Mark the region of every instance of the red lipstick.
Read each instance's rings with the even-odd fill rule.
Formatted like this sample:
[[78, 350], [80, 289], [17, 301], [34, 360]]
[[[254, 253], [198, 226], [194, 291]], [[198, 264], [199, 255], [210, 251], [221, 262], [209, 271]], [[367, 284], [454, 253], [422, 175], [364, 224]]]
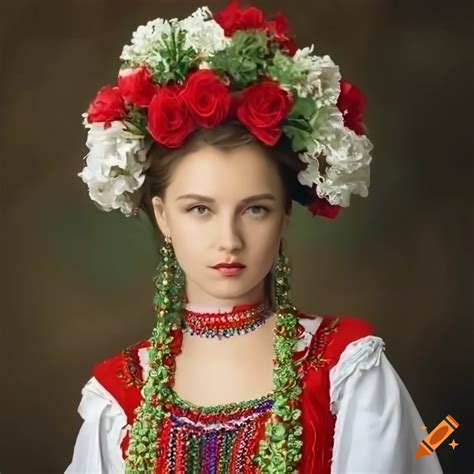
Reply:
[[212, 268], [216, 269], [217, 271], [221, 273], [221, 275], [228, 276], [232, 276], [237, 274], [241, 272], [246, 267], [245, 265], [238, 262], [222, 262], [213, 266]]
[[212, 268], [243, 268], [246, 266], [238, 262], [232, 262], [228, 263], [226, 262], [222, 262], [213, 266]]

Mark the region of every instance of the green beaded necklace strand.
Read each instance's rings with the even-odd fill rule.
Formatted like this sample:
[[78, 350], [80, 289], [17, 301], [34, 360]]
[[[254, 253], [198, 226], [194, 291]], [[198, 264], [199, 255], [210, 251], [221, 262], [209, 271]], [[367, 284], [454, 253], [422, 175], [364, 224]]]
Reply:
[[[181, 330], [181, 316], [185, 307], [184, 288], [184, 275], [176, 259], [171, 243], [167, 239], [159, 251], [162, 257], [157, 267], [157, 274], [153, 279], [156, 289], [154, 300], [157, 316], [157, 322], [150, 337], [149, 360], [150, 369], [148, 377], [142, 389], [142, 402], [135, 412], [136, 417], [132, 427], [125, 468], [126, 474], [155, 474], [157, 458], [157, 446], [163, 421], [169, 414], [166, 406], [176, 400], [172, 388], [174, 384], [175, 354], [171, 348], [171, 344], [177, 331]], [[259, 449], [253, 460], [261, 473], [284, 474], [297, 472], [297, 465], [301, 457], [302, 440], [301, 411], [298, 407], [301, 385], [292, 355], [296, 344], [298, 319], [295, 308], [290, 301], [290, 288], [288, 279], [290, 271], [288, 260], [281, 249], [278, 256], [275, 274], [275, 298], [277, 310], [277, 317], [274, 338], [275, 359], [273, 377], [273, 395], [274, 403], [271, 409], [271, 415], [265, 426], [265, 437], [259, 442]]]

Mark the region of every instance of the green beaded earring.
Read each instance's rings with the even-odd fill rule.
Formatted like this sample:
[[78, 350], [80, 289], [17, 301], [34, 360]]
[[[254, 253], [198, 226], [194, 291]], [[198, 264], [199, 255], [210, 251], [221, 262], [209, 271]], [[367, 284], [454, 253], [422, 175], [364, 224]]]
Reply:
[[275, 267], [273, 288], [275, 301], [277, 308], [284, 308], [291, 306], [290, 297], [290, 275], [291, 271], [289, 259], [285, 251], [283, 241], [280, 242], [278, 255]]
[[185, 305], [184, 296], [184, 273], [176, 258], [170, 235], [165, 237], [164, 244], [160, 249], [161, 259], [156, 270], [156, 275], [153, 279], [156, 289], [154, 301], [155, 308], [166, 308], [168, 311], [166, 316], [169, 321], [176, 324], [180, 324], [182, 319], [182, 313]]

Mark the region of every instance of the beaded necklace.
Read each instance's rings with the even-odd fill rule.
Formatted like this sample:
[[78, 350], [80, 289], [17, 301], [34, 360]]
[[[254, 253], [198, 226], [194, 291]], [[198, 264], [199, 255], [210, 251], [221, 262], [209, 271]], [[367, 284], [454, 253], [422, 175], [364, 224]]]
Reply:
[[219, 339], [226, 338], [236, 335], [245, 334], [254, 330], [263, 325], [271, 311], [264, 303], [252, 303], [236, 306], [229, 311], [220, 312], [200, 312], [191, 310], [186, 308], [183, 315], [183, 331], [192, 335], [196, 335], [209, 338], [216, 337]]

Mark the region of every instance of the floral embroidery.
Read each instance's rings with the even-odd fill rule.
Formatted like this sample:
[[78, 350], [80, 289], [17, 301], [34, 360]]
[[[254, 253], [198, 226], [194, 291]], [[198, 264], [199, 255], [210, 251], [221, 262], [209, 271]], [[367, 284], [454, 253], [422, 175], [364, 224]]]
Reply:
[[117, 377], [124, 382], [126, 387], [132, 387], [130, 386], [141, 387], [143, 384], [143, 373], [139, 358], [138, 349], [143, 346], [149, 341], [145, 340], [146, 341], [141, 341], [128, 347], [122, 351], [122, 361], [121, 366], [117, 372]]
[[305, 359], [308, 366], [317, 369], [326, 366], [330, 360], [321, 357], [332, 336], [338, 329], [340, 318], [338, 317], [333, 319], [329, 318], [323, 319], [320, 327], [317, 331], [317, 335], [309, 346], [308, 353]]

